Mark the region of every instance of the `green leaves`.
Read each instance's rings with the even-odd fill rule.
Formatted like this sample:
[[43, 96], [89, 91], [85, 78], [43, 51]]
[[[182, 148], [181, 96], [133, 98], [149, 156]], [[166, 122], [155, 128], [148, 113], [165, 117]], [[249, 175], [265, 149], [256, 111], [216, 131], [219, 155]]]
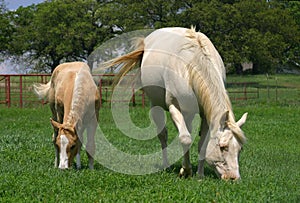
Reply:
[[[190, 0], [186, 1], [176, 0], [147, 0], [143, 1], [129, 0], [118, 0], [114, 1], [106, 0], [53, 0], [27, 7], [22, 7], [14, 11], [7, 11], [2, 1], [0, 23], [1, 27], [0, 36], [1, 54], [6, 53], [18, 57], [26, 55], [29, 64], [41, 64], [52, 70], [60, 63], [65, 61], [84, 60], [101, 44], [115, 35], [135, 30], [176, 26], [187, 27], [194, 26], [210, 38], [223, 58], [226, 65], [230, 64], [234, 67], [238, 67], [241, 62], [252, 61], [255, 67], [254, 72], [262, 73], [275, 72], [278, 64], [290, 63], [299, 64], [300, 31], [299, 27], [300, 17], [299, 13], [300, 3], [296, 1], [284, 2], [280, 1], [232, 0]], [[229, 69], [234, 73], [234, 68]]]

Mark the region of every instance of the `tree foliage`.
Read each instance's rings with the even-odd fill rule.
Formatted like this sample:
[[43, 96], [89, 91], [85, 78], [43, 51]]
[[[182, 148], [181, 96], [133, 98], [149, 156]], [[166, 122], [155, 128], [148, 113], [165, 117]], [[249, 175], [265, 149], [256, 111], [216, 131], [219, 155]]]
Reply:
[[299, 50], [300, 44], [300, 3], [296, 1], [281, 1], [273, 0], [269, 1], [259, 0], [188, 0], [184, 1], [178, 0], [147, 0], [143, 1], [131, 0], [49, 0], [37, 5], [26, 7], [21, 7], [15, 11], [7, 11], [3, 0], [0, 0], [1, 9], [0, 26], [1, 24], [0, 37], [1, 53], [9, 54], [13, 56], [26, 58], [28, 63], [35, 64], [35, 68], [39, 71], [49, 69], [53, 70], [58, 64], [65, 61], [84, 60], [99, 46], [105, 41], [116, 35], [135, 30], [173, 26], [189, 27], [194, 26], [209, 37], [217, 48], [224, 59], [225, 64], [231, 64], [229, 71], [239, 70], [239, 63], [253, 61], [255, 73], [274, 72], [278, 66], [287, 63], [300, 64]]

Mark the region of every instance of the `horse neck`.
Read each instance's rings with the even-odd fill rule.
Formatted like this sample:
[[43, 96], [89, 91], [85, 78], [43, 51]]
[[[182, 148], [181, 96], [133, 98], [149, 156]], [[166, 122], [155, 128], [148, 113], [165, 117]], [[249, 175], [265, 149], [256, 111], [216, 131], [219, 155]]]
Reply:
[[66, 121], [67, 125], [74, 126], [78, 126], [82, 121], [82, 119], [84, 115], [87, 101], [85, 100], [87, 99], [86, 95], [85, 95], [88, 90], [85, 90], [82, 84], [85, 84], [76, 77], [71, 100], [70, 108]]
[[203, 82], [199, 84], [198, 84], [196, 88], [194, 86], [194, 90], [196, 89], [196, 93], [199, 105], [200, 105], [200, 110], [202, 114], [204, 114], [209, 126], [215, 126], [215, 127], [219, 126], [219, 122], [221, 118], [226, 111], [229, 111], [230, 117], [230, 118], [234, 119], [234, 115], [232, 111], [231, 103], [228, 95], [223, 84], [220, 84], [220, 86], [210, 86], [209, 87], [208, 82]]

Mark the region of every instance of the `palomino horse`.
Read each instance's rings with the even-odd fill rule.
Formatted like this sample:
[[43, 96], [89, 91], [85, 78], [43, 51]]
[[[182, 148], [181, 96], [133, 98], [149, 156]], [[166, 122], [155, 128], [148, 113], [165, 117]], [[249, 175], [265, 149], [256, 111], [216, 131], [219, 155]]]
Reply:
[[55, 167], [59, 167], [61, 169], [65, 169], [70, 167], [75, 156], [77, 160], [76, 164], [78, 169], [81, 167], [80, 158], [80, 151], [83, 139], [83, 133], [86, 128], [87, 130], [87, 143], [86, 148], [89, 161], [89, 168], [93, 170], [94, 162], [93, 156], [95, 152], [95, 143], [94, 138], [98, 122], [99, 108], [99, 93], [91, 74], [90, 69], [87, 64], [80, 62], [74, 62], [70, 63], [65, 63], [56, 67], [53, 73], [50, 81], [46, 84], [35, 84], [34, 87], [35, 93], [41, 98], [45, 98], [49, 101], [52, 114], [51, 123], [54, 129], [53, 141], [55, 148]]
[[137, 65], [141, 64], [137, 75], [141, 80], [141, 85], [152, 103], [151, 113], [154, 121], [157, 127], [158, 136], [160, 140], [163, 154], [163, 166], [168, 167], [167, 153], [166, 149], [167, 145], [167, 130], [165, 127], [165, 116], [163, 110], [169, 111], [172, 119], [179, 132], [179, 138], [184, 150], [184, 156], [179, 176], [189, 176], [193, 173], [189, 155], [189, 149], [192, 142], [191, 135], [191, 124], [195, 114], [199, 113], [201, 117], [201, 137], [198, 144], [199, 152], [199, 157], [198, 174], [202, 177], [204, 174], [204, 161], [214, 168], [218, 176], [224, 179], [240, 179], [238, 157], [243, 144], [246, 140], [243, 132], [240, 127], [246, 122], [247, 113], [236, 123], [230, 101], [224, 86], [225, 76], [225, 70], [222, 59], [209, 39], [203, 34], [192, 29], [178, 28], [163, 28], [153, 32], [144, 39], [140, 39], [137, 43], [135, 51], [109, 61], [107, 67], [116, 66], [121, 67], [119, 75], [115, 81], [120, 81], [130, 70], [134, 69]]

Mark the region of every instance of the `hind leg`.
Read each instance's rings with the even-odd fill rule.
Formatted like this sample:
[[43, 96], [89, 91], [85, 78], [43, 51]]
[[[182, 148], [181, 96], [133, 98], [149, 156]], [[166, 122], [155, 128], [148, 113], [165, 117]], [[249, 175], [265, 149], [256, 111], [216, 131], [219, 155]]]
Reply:
[[165, 168], [169, 167], [167, 152], [167, 146], [168, 134], [167, 130], [165, 126], [166, 120], [164, 111], [161, 107], [157, 106], [155, 106], [151, 108], [151, 115], [155, 124], [156, 124], [158, 137], [160, 141], [162, 150], [163, 160], [163, 168]]

